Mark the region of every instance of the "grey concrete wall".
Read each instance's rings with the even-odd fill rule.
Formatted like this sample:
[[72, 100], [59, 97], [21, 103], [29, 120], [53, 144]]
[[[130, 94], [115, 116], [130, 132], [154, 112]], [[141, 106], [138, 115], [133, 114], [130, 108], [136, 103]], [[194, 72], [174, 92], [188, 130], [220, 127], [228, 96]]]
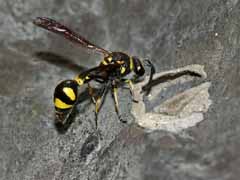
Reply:
[[[240, 43], [240, 6], [238, 0], [208, 0], [202, 1], [180, 0], [163, 0], [157, 1], [149, 0], [129, 1], [125, 0], [113, 1], [89, 0], [83, 1], [71, 0], [67, 1], [59, 0], [24, 1], [20, 0], [0, 0], [0, 7], [0, 180], [51, 180], [55, 179], [110, 180], [116, 179], [141, 180], [182, 180], [199, 179], [235, 180], [239, 179], [240, 155], [240, 115], [239, 111], [240, 79], [239, 47]], [[66, 132], [59, 134], [54, 125], [54, 109], [52, 101], [52, 95], [55, 87], [60, 80], [72, 78], [83, 69], [97, 65], [102, 57], [68, 42], [62, 38], [37, 27], [33, 25], [31, 20], [38, 16], [45, 16], [53, 18], [66, 24], [95, 43], [112, 51], [122, 51], [141, 57], [150, 57], [155, 65], [158, 72], [177, 68], [192, 64], [198, 64], [203, 65], [208, 76], [207, 81], [211, 82], [210, 93], [212, 104], [209, 110], [204, 115], [204, 120], [196, 126], [184, 130], [177, 134], [162, 130], [147, 132], [135, 124], [135, 119], [130, 112], [132, 104], [128, 89], [119, 89], [120, 107], [124, 117], [128, 120], [128, 124], [123, 124], [118, 121], [110, 94], [107, 97], [99, 116], [99, 132], [94, 131], [94, 107], [88, 99], [78, 105], [75, 119]], [[195, 79], [189, 83], [170, 89], [168, 93], [176, 94], [176, 90], [182, 91], [181, 86], [188, 88], [199, 84], [201, 80]], [[171, 95], [164, 93], [161, 98]]]

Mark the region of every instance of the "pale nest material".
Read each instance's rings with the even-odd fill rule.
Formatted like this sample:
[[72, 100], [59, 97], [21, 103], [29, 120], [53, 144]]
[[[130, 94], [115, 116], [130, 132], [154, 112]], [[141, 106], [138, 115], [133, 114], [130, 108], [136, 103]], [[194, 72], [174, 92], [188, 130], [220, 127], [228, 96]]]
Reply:
[[[148, 130], [154, 130], [159, 129], [177, 133], [187, 128], [192, 127], [204, 119], [203, 113], [207, 112], [209, 107], [212, 102], [209, 98], [209, 93], [208, 91], [211, 84], [210, 82], [206, 82], [199, 85], [186, 90], [166, 100], [158, 106], [153, 109], [153, 112], [146, 112], [146, 108], [143, 99], [143, 94], [140, 93], [143, 85], [147, 83], [148, 76], [145, 81], [140, 83], [136, 85], [135, 90], [136, 96], [140, 102], [133, 104], [131, 112], [137, 120], [138, 125]], [[154, 99], [164, 89], [177, 83], [181, 83], [190, 81], [195, 77], [184, 75], [174, 80], [159, 84], [153, 87], [150, 95], [149, 99]], [[199, 74], [203, 78], [208, 77], [204, 71], [203, 66], [199, 65], [191, 65], [185, 67], [174, 70], [164, 72], [155, 74], [154, 79], [167, 74], [179, 72], [187, 70]]]

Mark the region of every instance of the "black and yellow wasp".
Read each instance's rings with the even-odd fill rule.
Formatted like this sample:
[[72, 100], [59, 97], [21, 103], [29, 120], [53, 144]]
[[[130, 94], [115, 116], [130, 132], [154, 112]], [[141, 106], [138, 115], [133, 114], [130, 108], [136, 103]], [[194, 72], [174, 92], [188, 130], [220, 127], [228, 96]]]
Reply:
[[[82, 72], [78, 75], [72, 80], [66, 80], [59, 83], [55, 89], [54, 96], [54, 102], [57, 122], [64, 124], [69, 117], [80, 96], [78, 92], [78, 88], [87, 83], [88, 87], [89, 94], [95, 104], [95, 109], [96, 117], [102, 105], [104, 99], [109, 89], [111, 89], [112, 95], [115, 103], [115, 107], [117, 115], [121, 122], [127, 122], [122, 119], [119, 110], [118, 100], [117, 93], [117, 88], [120, 84], [127, 83], [131, 93], [133, 101], [136, 101], [134, 97], [133, 85], [132, 80], [140, 77], [145, 74], [145, 70], [143, 64], [143, 62], [152, 69], [151, 70], [149, 82], [151, 82], [155, 71], [154, 67], [151, 62], [147, 59], [141, 61], [138, 57], [128, 55], [122, 52], [111, 52], [93, 44], [78, 34], [71, 30], [67, 27], [52, 19], [44, 17], [37, 17], [33, 22], [34, 24], [47, 30], [61, 35], [67, 39], [89, 49], [93, 50], [103, 55], [103, 59], [98, 66]], [[100, 90], [100, 94], [96, 97], [92, 88], [89, 83], [93, 80], [102, 84], [104, 84]], [[130, 74], [134, 74], [133, 79], [125, 78]], [[97, 120], [96, 125], [97, 127]]]

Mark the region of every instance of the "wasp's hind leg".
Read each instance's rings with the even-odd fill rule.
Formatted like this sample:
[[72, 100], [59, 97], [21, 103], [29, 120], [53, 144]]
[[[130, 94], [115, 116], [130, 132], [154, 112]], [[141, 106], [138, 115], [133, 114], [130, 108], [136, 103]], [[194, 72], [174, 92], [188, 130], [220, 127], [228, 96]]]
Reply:
[[96, 104], [96, 99], [93, 88], [91, 87], [89, 83], [88, 84], [88, 92], [91, 97], [93, 103]]
[[92, 98], [94, 99], [95, 103], [95, 120], [96, 130], [98, 127], [98, 114], [100, 110], [105, 99], [105, 97], [109, 89], [110, 85], [110, 84], [108, 81], [107, 84], [106, 82], [101, 90], [100, 95], [101, 96], [95, 97], [97, 98], [93, 97]]

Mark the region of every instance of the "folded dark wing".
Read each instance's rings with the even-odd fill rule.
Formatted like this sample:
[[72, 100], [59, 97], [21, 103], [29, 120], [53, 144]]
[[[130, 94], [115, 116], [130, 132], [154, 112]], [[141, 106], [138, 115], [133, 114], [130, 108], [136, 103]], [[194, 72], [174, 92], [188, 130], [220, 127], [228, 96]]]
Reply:
[[94, 50], [105, 55], [105, 56], [110, 54], [110, 52], [100, 47], [95, 45], [87, 40], [83, 37], [65, 26], [58, 22], [52, 19], [45, 17], [37, 17], [37, 18], [33, 20], [33, 23], [38, 26], [55, 33], [63, 36], [67, 39], [71, 41], [79, 44], [89, 49]]

